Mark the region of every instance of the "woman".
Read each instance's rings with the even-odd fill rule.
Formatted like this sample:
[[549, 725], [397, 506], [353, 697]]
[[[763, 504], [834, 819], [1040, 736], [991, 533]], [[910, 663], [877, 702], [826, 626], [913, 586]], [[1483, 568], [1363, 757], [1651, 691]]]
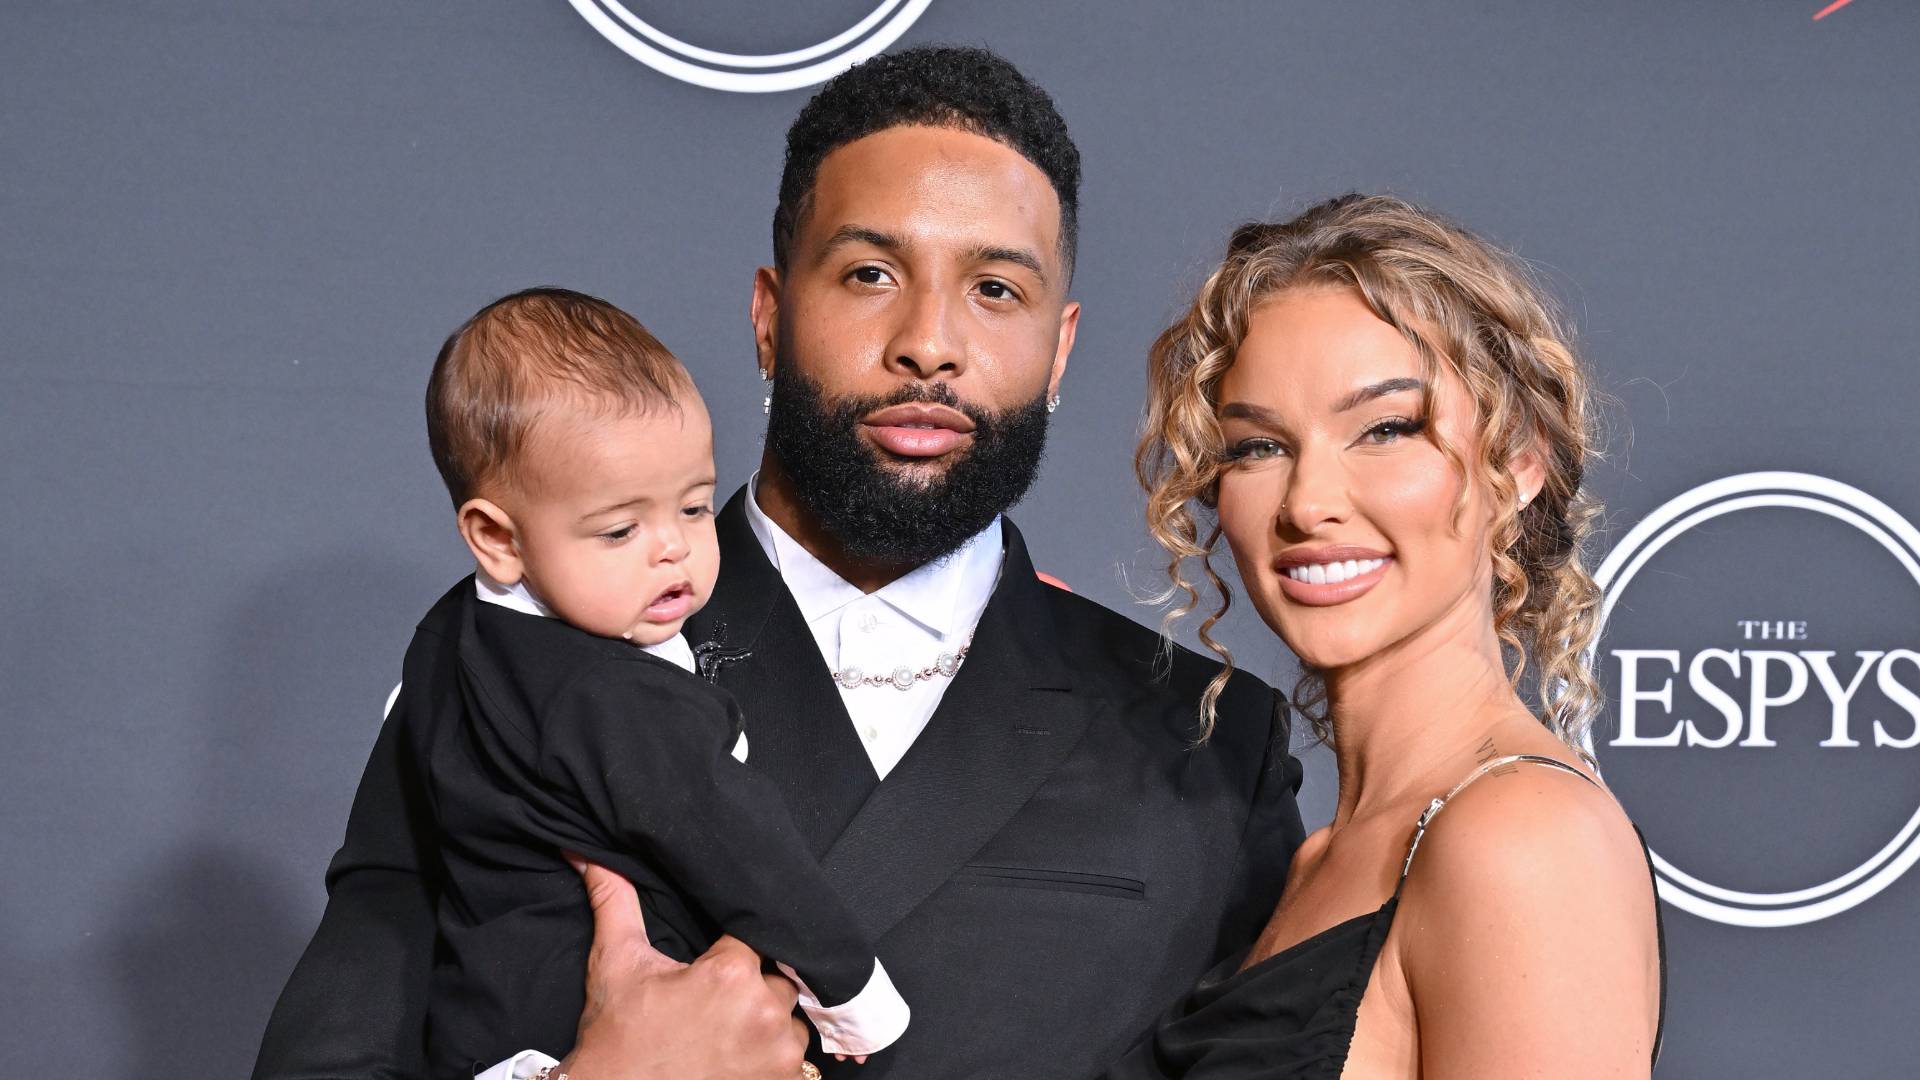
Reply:
[[[1252, 950], [1210, 974], [1110, 1077], [1644, 1077], [1657, 1051], [1665, 986], [1658, 914], [1644, 844], [1581, 750], [1600, 695], [1584, 658], [1594, 635], [1597, 592], [1578, 555], [1597, 508], [1579, 490], [1589, 448], [1586, 381], [1545, 298], [1516, 262], [1469, 234], [1391, 197], [1347, 195], [1282, 224], [1243, 226], [1185, 316], [1162, 335], [1151, 353], [1147, 431], [1138, 456], [1153, 532], [1171, 550], [1175, 591], [1199, 600], [1182, 567], [1193, 558], [1222, 596], [1200, 637], [1231, 662], [1208, 631], [1230, 600], [1208, 557], [1224, 536], [1254, 607], [1304, 664], [1298, 704], [1336, 754], [1339, 788], [1334, 819], [1299, 848], [1280, 903]], [[1522, 677], [1538, 688], [1538, 715], [1521, 698]]]

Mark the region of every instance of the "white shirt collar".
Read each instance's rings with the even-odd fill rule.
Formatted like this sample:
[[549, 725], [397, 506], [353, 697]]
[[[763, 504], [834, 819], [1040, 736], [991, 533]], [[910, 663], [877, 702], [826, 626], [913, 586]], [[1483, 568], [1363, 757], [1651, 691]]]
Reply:
[[549, 618], [554, 617], [550, 609], [532, 593], [526, 584], [524, 578], [510, 585], [504, 585], [491, 578], [484, 569], [476, 568], [475, 577], [476, 592], [480, 600], [526, 614]]
[[[990, 524], [949, 555], [919, 567], [875, 591], [872, 595], [937, 635], [950, 634], [964, 613], [977, 613], [997, 581], [1003, 557], [1001, 518], [997, 514]], [[765, 554], [783, 579], [808, 624], [867, 595], [823, 564], [767, 516], [757, 503], [758, 471], [749, 480], [745, 506], [749, 523]]]
[[[555, 618], [551, 611], [527, 586], [524, 578], [510, 585], [503, 585], [493, 579], [482, 569], [476, 568], [475, 577], [476, 594], [481, 601], [497, 605], [525, 614], [548, 618]], [[696, 672], [696, 666], [692, 649], [683, 634], [676, 634], [667, 640], [654, 645], [639, 645], [642, 650], [676, 665], [689, 672]]]

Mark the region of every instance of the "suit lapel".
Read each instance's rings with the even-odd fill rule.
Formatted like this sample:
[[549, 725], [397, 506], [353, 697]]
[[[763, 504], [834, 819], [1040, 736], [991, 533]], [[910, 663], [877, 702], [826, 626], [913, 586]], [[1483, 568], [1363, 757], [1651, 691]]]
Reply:
[[965, 662], [930, 721], [903, 758], [865, 802], [823, 859], [823, 865], [872, 938], [879, 938], [959, 869], [1017, 812], [1074, 748], [1086, 727], [1090, 702], [1072, 694], [1072, 681], [1054, 636], [1046, 585], [1038, 581], [1021, 537], [1010, 523], [1003, 523], [1006, 548], [1001, 580], [982, 615]]
[[746, 516], [744, 487], [722, 509], [716, 521], [723, 567], [711, 601], [685, 626], [702, 673], [733, 694], [743, 710], [751, 763], [781, 790], [791, 814], [816, 857], [826, 852], [879, 783], [811, 632], [781, 578], [767, 558]]

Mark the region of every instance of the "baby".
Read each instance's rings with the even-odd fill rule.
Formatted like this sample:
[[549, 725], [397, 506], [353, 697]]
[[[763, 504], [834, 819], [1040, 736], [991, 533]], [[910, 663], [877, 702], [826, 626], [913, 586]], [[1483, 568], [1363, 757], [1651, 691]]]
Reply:
[[736, 703], [699, 675], [681, 624], [708, 600], [718, 568], [709, 416], [686, 370], [637, 320], [602, 300], [559, 289], [531, 289], [489, 304], [450, 337], [436, 360], [426, 399], [430, 445], [478, 570], [442, 598], [419, 624], [407, 655], [398, 713], [409, 764], [437, 831], [438, 937], [427, 1011], [427, 1052], [433, 1076], [464, 1076], [529, 1046], [564, 1054], [581, 1014], [592, 917], [564, 850], [609, 866], [636, 885], [655, 947], [688, 962], [724, 932], [744, 940], [793, 979], [826, 1052], [860, 1056], [886, 1047], [905, 1031], [909, 1010], [787, 815], [780, 793], [744, 763], [749, 748]]

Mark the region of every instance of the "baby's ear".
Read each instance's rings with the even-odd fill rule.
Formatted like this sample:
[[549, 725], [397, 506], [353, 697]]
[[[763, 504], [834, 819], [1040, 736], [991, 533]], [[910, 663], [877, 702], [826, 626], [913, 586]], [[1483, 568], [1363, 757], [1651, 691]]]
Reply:
[[524, 567], [516, 542], [516, 527], [507, 513], [488, 499], [473, 498], [462, 504], [457, 513], [457, 527], [480, 567], [490, 578], [502, 585], [514, 585], [524, 576]]

